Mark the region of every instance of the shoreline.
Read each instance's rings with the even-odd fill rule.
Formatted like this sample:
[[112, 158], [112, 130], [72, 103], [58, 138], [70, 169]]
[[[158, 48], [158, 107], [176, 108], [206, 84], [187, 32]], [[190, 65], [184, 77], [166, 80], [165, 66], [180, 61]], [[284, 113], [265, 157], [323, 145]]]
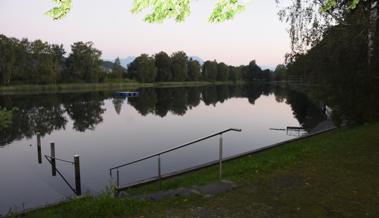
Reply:
[[[171, 190], [183, 187], [190, 187], [207, 184], [218, 179], [217, 166], [210, 167], [164, 181], [161, 188], [154, 184], [129, 190], [131, 195], [115, 198], [110, 194], [105, 193], [97, 197], [80, 198], [42, 209], [30, 210], [20, 214], [16, 213], [14, 217], [25, 215], [32, 218], [63, 217], [91, 218], [95, 216], [120, 218], [129, 217], [164, 217], [168, 214], [174, 217], [195, 217], [200, 210], [213, 215], [220, 215], [227, 214], [231, 217], [244, 217], [248, 214], [256, 213], [266, 215], [280, 214], [287, 217], [316, 217], [328, 214], [330, 210], [336, 211], [333, 217], [360, 217], [366, 214], [372, 215], [377, 213], [378, 193], [371, 189], [378, 186], [378, 175], [374, 173], [379, 166], [376, 161], [378, 152], [377, 145], [379, 123], [370, 124], [338, 129], [317, 136], [291, 142], [269, 149], [226, 162], [223, 175], [224, 179], [235, 182], [238, 186], [232, 190], [212, 196], [206, 197], [194, 195], [168, 198], [155, 201], [140, 201], [127, 198], [129, 196], [153, 193], [163, 190]], [[271, 208], [275, 208], [276, 214], [272, 213]], [[330, 183], [337, 184], [331, 187]], [[171, 209], [174, 204], [176, 209]]]
[[186, 81], [184, 82], [167, 82], [145, 83], [131, 82], [97, 83], [74, 83], [64, 84], [42, 85], [20, 85], [4, 86], [0, 86], [0, 95], [32, 94], [49, 93], [68, 93], [75, 92], [98, 91], [108, 91], [126, 89], [134, 90], [140, 88], [159, 88], [182, 87], [204, 86], [215, 85], [240, 85], [246, 83], [243, 81], [224, 81], [226, 82], [216, 81], [212, 82], [206, 81]]
[[[312, 131], [302, 136], [265, 146], [245, 152], [239, 154], [233, 155], [227, 157], [222, 161], [225, 163], [240, 159], [249, 156], [257, 154], [262, 152], [269, 151], [282, 146], [307, 139], [330, 132], [337, 129], [336, 127], [329, 127], [317, 130], [312, 132]], [[59, 206], [63, 204], [69, 203], [75, 200], [79, 199], [92, 198], [96, 198], [96, 195], [85, 195], [81, 196], [76, 196], [65, 198], [64, 200], [55, 202], [48, 203], [44, 205], [37, 207], [26, 209], [21, 213], [23, 214], [32, 213], [37, 211], [51, 208]], [[181, 173], [177, 174], [168, 175], [167, 177], [162, 177], [162, 181], [164, 180], [173, 179], [176, 177], [184, 176], [192, 173], [196, 173], [201, 170], [216, 166], [218, 165], [218, 160], [212, 161], [204, 164], [198, 168], [195, 167], [182, 170]], [[128, 188], [136, 188], [146, 186], [158, 181], [154, 180], [148, 182], [139, 184], [135, 186]], [[124, 192], [121, 189], [120, 192]]]

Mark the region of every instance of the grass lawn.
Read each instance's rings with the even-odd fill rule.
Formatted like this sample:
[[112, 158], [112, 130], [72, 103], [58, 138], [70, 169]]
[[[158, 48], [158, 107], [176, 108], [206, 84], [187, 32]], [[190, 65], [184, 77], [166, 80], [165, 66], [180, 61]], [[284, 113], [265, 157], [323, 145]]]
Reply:
[[123, 90], [125, 89], [132, 90], [140, 88], [157, 87], [183, 87], [215, 85], [232, 84], [244, 84], [243, 80], [235, 83], [231, 81], [227, 81], [223, 82], [219, 81], [210, 82], [204, 81], [193, 81], [171, 82], [140, 83], [132, 80], [111, 80], [103, 83], [75, 83], [61, 84], [39, 85], [22, 85], [0, 86], [0, 95], [17, 94], [28, 94], [51, 93], [62, 93], [84, 91], [96, 91], [119, 90]]
[[[113, 218], [132, 217], [238, 217], [350, 217], [358, 218], [365, 217], [379, 217], [379, 123], [337, 130], [310, 138], [287, 144], [253, 155], [231, 161], [224, 164], [224, 178], [235, 182], [240, 186], [231, 191], [206, 198], [197, 196], [185, 198], [170, 198], [158, 201], [150, 201], [142, 202], [113, 198], [106, 194], [96, 198], [89, 198], [77, 199], [57, 206], [28, 213], [24, 216], [30, 218], [73, 218], [77, 217], [84, 218], [109, 217]], [[166, 189], [197, 184], [203, 184], [217, 179], [217, 167], [211, 167], [202, 170], [167, 180], [162, 183], [162, 188]], [[157, 184], [152, 184], [132, 191], [138, 193], [157, 190]]]

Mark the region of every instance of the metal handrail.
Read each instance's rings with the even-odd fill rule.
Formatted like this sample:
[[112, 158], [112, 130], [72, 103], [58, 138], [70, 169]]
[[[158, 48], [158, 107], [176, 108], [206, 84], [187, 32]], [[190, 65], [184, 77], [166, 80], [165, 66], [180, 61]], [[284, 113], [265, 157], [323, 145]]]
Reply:
[[112, 170], [118, 169], [122, 167], [126, 166], [143, 161], [169, 152], [185, 147], [198, 142], [214, 137], [218, 135], [222, 135], [224, 133], [231, 131], [241, 132], [243, 130], [234, 128], [230, 128], [223, 131], [218, 132], [208, 136], [195, 140], [184, 144], [167, 150], [151, 155], [141, 158], [137, 160], [133, 161], [123, 164], [113, 167], [109, 169], [111, 176], [112, 174]]
[[49, 158], [52, 159], [53, 159], [67, 163], [74, 164], [74, 162], [72, 161], [70, 161], [63, 159], [55, 157], [54, 157], [44, 154], [44, 156]]

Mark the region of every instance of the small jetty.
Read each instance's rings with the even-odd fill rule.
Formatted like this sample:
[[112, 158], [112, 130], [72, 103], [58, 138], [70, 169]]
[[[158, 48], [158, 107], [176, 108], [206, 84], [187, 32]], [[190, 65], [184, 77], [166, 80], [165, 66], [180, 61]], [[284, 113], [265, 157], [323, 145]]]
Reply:
[[271, 128], [268, 130], [281, 131], [300, 131], [305, 129], [302, 127], [297, 127], [289, 126], [285, 128]]
[[304, 134], [306, 134], [307, 131], [302, 127], [287, 126], [286, 128], [271, 128], [268, 130], [277, 131], [285, 131], [288, 136], [300, 136]]
[[113, 95], [117, 96], [122, 97], [137, 97], [139, 96], [139, 92], [117, 92]]
[[299, 130], [304, 130], [304, 128], [300, 127], [288, 126], [287, 128], [287, 132], [289, 130], [296, 130], [301, 131]]

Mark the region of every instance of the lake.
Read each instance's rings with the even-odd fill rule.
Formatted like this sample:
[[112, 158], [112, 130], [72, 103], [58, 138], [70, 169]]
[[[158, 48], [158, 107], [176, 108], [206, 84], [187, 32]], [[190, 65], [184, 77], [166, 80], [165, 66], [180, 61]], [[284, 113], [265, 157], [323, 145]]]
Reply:
[[[223, 135], [224, 149], [224, 157], [230, 156], [300, 136], [302, 132], [294, 131], [269, 130], [270, 128], [283, 129], [289, 126], [300, 126], [309, 131], [326, 118], [323, 107], [307, 98], [305, 94], [287, 89], [265, 85], [246, 86], [230, 85], [177, 88], [147, 88], [137, 90], [140, 96], [127, 98], [117, 97], [114, 92], [94, 92], [78, 93], [0, 96], [0, 107], [12, 112], [12, 121], [0, 128], [0, 214], [4, 214], [11, 208], [21, 210], [59, 201], [74, 195], [72, 191], [59, 175], [53, 177], [50, 164], [42, 154], [50, 155], [50, 142], [55, 142], [56, 157], [72, 161], [75, 154], [80, 154], [82, 191], [94, 194], [101, 192], [112, 183], [109, 173], [109, 168], [130, 161], [230, 128], [241, 128], [242, 132], [230, 132]], [[162, 173], [168, 173], [216, 160], [218, 156], [218, 137], [210, 139], [162, 156]], [[157, 172], [157, 162], [155, 158], [122, 169], [120, 173], [120, 183], [125, 184], [154, 176]], [[74, 171], [73, 164], [57, 161], [57, 168], [70, 184], [74, 185]], [[36, 132], [41, 134], [41, 150], [42, 158], [39, 164]]]

